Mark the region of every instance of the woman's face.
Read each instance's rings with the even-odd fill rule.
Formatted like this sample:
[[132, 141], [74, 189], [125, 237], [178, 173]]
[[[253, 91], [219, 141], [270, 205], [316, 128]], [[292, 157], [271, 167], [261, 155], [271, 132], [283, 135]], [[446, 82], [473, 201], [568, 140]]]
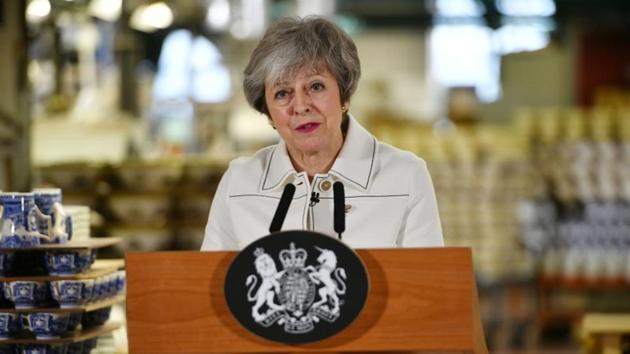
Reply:
[[328, 71], [316, 72], [307, 69], [299, 71], [294, 77], [287, 80], [265, 86], [265, 98], [270, 116], [273, 123], [291, 154], [309, 154], [320, 152], [336, 154], [343, 143], [341, 128], [342, 115], [339, 89], [337, 81]]

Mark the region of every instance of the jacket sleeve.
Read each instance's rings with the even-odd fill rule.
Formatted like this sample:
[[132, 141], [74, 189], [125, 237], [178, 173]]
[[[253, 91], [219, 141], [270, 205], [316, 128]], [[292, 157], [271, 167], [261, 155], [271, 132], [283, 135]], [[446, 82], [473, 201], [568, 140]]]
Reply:
[[204, 237], [201, 248], [202, 251], [223, 250], [234, 250], [239, 249], [234, 237], [232, 222], [229, 206], [229, 189], [231, 170], [229, 167], [224, 174], [218, 186], [213, 199], [209, 214]]
[[401, 230], [401, 234], [398, 238], [398, 245], [401, 247], [443, 247], [444, 243], [441, 225], [435, 193], [430, 175], [424, 160], [418, 159], [411, 170], [410, 184], [409, 188], [410, 192], [405, 225]]

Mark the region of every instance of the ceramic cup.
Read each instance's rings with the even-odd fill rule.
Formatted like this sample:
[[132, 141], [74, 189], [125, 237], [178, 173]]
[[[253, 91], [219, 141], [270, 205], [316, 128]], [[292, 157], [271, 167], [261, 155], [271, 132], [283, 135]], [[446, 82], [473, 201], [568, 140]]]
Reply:
[[71, 332], [77, 329], [78, 325], [81, 324], [82, 316], [83, 316], [83, 312], [74, 312], [69, 315], [69, 318], [67, 330], [69, 332]]
[[124, 270], [120, 270], [116, 272], [116, 294], [118, 294], [124, 291], [126, 283], [126, 274]]
[[0, 312], [0, 340], [5, 340], [13, 338], [14, 334], [21, 328], [21, 322], [20, 314], [16, 313]]
[[47, 251], [45, 254], [45, 260], [46, 266], [50, 275], [71, 275], [80, 273], [86, 271], [94, 261], [95, 257], [95, 251], [86, 249], [84, 250], [60, 251]]
[[100, 300], [104, 298], [104, 294], [105, 286], [104, 284], [105, 280], [104, 276], [100, 276], [94, 279], [94, 281], [92, 295], [90, 301], [95, 302]]
[[61, 334], [67, 331], [70, 315], [67, 313], [57, 313], [38, 312], [34, 313], [30, 313], [22, 315], [23, 321], [23, 326], [35, 334], [36, 339], [52, 339], [59, 338]]
[[15, 350], [10, 353], [15, 354], [67, 354], [68, 349], [68, 345], [66, 344], [49, 345], [45, 344], [21, 344], [15, 346]]
[[34, 202], [39, 212], [38, 225], [38, 232], [49, 237], [42, 242], [59, 243], [65, 243], [69, 240], [69, 236], [67, 228], [67, 214], [64, 210], [62, 204], [62, 194], [61, 189], [55, 188], [39, 188], [33, 190]]
[[13, 266], [13, 262], [15, 255], [13, 252], [0, 252], [0, 277], [4, 277], [11, 273]]
[[109, 318], [111, 311], [111, 306], [87, 312], [84, 313], [81, 322], [83, 328], [89, 328], [103, 325]]
[[81, 279], [79, 280], [58, 280], [50, 282], [50, 288], [53, 298], [59, 303], [61, 308], [74, 308], [79, 307], [90, 299], [92, 295], [94, 280], [92, 279]]
[[3, 283], [5, 298], [13, 302], [16, 309], [21, 309], [36, 308], [40, 303], [44, 303], [49, 299], [48, 285], [46, 282], [38, 281], [14, 281]]
[[34, 200], [34, 194], [30, 193], [0, 193], [0, 222], [1, 228], [0, 247], [10, 248], [29, 247], [33, 247], [40, 244], [40, 239], [48, 239], [47, 235], [39, 234], [38, 223], [48, 217], [37, 210]]

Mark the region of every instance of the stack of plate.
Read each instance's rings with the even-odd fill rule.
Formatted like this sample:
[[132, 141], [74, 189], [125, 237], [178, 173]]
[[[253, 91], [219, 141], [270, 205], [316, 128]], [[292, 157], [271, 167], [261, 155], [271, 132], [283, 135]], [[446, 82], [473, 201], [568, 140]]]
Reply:
[[72, 240], [82, 240], [86, 239], [90, 237], [90, 207], [82, 205], [64, 205], [64, 209], [66, 213], [70, 216], [71, 220], [72, 228]]

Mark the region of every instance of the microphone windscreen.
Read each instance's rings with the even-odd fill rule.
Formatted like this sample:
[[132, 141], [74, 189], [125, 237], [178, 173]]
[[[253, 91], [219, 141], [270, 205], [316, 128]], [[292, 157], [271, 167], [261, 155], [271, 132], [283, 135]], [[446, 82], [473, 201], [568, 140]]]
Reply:
[[334, 211], [334, 229], [339, 235], [345, 231], [345, 193], [343, 184], [338, 181], [333, 184]]
[[272, 233], [280, 230], [285, 219], [290, 205], [292, 200], [295, 193], [296, 187], [291, 182], [285, 186], [269, 229], [270, 233]]

